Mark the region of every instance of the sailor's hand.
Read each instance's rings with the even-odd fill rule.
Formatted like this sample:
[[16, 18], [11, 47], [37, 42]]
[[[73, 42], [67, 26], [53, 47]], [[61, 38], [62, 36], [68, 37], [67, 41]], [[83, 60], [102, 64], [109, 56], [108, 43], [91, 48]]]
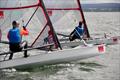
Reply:
[[29, 33], [30, 32], [26, 29], [27, 28], [23, 26], [23, 28], [21, 30], [21, 35], [24, 36], [28, 35]]
[[26, 28], [27, 27], [23, 26], [23, 29], [26, 30]]

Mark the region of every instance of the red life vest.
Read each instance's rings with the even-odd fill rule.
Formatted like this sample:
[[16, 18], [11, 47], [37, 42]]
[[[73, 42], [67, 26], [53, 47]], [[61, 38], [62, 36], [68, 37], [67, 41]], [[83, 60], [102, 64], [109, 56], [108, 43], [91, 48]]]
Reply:
[[23, 29], [22, 27], [20, 34], [21, 32], [21, 36], [26, 36], [30, 33], [29, 32], [27, 29]]

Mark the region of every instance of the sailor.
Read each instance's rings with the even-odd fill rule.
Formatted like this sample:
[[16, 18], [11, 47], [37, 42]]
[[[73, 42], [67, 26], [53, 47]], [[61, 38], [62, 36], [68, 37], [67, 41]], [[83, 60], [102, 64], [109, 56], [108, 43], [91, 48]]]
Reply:
[[80, 21], [78, 26], [76, 27], [75, 28], [71, 33], [69, 37], [69, 40], [72, 41], [76, 39], [81, 39], [83, 36], [84, 32], [84, 28], [82, 26], [82, 21]]
[[[53, 33], [50, 29], [48, 32], [48, 36], [44, 39], [45, 43], [48, 44], [46, 43], [50, 44], [54, 43], [53, 37]], [[47, 46], [46, 48], [51, 51], [52, 51], [55, 46], [54, 47], [52, 46]]]
[[[28, 33], [28, 30], [24, 27], [25, 28], [20, 31], [19, 27], [19, 23], [17, 21], [13, 21], [12, 24], [13, 28], [9, 30], [7, 37], [8, 37], [9, 43], [9, 48], [12, 53], [10, 55], [9, 59], [12, 59], [14, 51], [15, 52], [21, 51], [24, 47], [25, 50], [27, 48], [27, 41], [23, 41], [22, 43], [22, 36], [24, 35], [28, 35], [29, 31]], [[27, 50], [24, 51], [24, 57], [28, 57], [27, 52]]]
[[52, 33], [53, 34], [51, 30], [48, 31], [48, 36], [44, 38], [44, 43], [42, 44], [49, 44], [54, 43], [53, 37]]

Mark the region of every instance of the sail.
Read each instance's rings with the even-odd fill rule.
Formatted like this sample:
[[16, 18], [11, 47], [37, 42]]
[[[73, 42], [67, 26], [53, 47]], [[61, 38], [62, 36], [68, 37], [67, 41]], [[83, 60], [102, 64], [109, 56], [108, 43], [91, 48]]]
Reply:
[[[23, 15], [28, 11], [30, 10], [28, 9], [23, 8], [21, 7], [27, 6], [28, 7], [32, 5], [33, 3], [34, 5], [37, 0], [30, 2], [32, 1], [26, 0], [13, 0], [15, 1], [11, 0], [0, 0], [0, 10], [3, 14], [3, 18], [1, 19], [0, 20], [0, 26], [3, 28], [7, 28], [7, 25], [3, 25], [6, 24], [11, 25], [8, 23], [10, 23], [14, 20], [19, 20], [23, 17], [25, 17]], [[21, 8], [21, 10], [18, 9], [14, 10], [16, 8]]]
[[49, 18], [45, 16], [48, 16], [44, 13], [46, 13], [43, 8], [43, 2], [42, 4], [41, 0], [0, 0], [0, 29], [2, 30], [2, 34], [5, 34], [3, 35], [2, 36], [2, 40], [7, 40], [6, 36], [9, 29], [12, 28], [11, 22], [15, 20], [19, 22], [20, 24], [20, 28], [22, 28], [21, 26], [26, 26], [29, 31], [29, 36], [26, 37], [28, 38], [23, 37], [23, 39], [25, 38], [29, 43], [29, 45], [33, 47], [37, 47], [42, 46], [48, 44], [55, 44], [55, 46], [57, 45], [56, 36], [54, 34], [54, 30], [52, 25], [49, 25], [50, 21], [50, 20], [47, 19]]
[[[48, 44], [55, 44], [55, 46], [60, 46], [60, 44], [57, 37], [55, 33], [55, 31], [71, 31], [70, 32], [77, 26], [78, 26], [79, 21], [83, 21], [84, 22], [85, 32], [87, 36], [89, 38], [87, 28], [82, 10], [80, 6], [80, 0], [66, 0], [68, 1], [62, 0], [13, 0], [0, 0], [0, 29], [2, 30], [2, 34], [7, 35], [8, 30], [13, 26], [11, 24], [13, 20], [18, 20], [21, 25], [19, 26], [23, 26], [23, 25], [27, 27], [30, 33], [28, 37], [26, 38], [31, 46], [33, 47], [45, 45], [45, 43]], [[7, 37], [2, 35], [2, 39], [8, 40], [5, 38]], [[54, 26], [55, 30], [53, 28]], [[44, 4], [45, 2], [45, 6]], [[49, 18], [50, 16], [50, 20]], [[64, 26], [64, 30], [63, 29]], [[67, 4], [64, 4], [65, 3]], [[51, 34], [53, 35], [50, 35]], [[53, 38], [50, 38], [51, 37]], [[30, 39], [32, 40], [29, 40]]]
[[61, 32], [62, 31], [63, 33], [63, 26], [65, 30], [64, 31], [64, 32], [69, 31], [67, 32], [72, 32], [73, 29], [77, 26], [78, 26], [79, 21], [83, 21], [84, 22], [85, 32], [88, 38], [89, 36], [90, 38], [86, 23], [83, 13], [80, 3], [80, 0], [44, 0], [45, 5], [47, 9], [49, 15], [54, 27], [57, 32]]

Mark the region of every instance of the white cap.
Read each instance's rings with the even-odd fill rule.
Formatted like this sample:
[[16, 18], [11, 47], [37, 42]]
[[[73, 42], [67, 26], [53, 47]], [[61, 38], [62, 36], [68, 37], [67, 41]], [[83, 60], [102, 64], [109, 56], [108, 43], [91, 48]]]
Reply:
[[19, 21], [17, 21], [15, 22], [19, 25], [20, 24]]

